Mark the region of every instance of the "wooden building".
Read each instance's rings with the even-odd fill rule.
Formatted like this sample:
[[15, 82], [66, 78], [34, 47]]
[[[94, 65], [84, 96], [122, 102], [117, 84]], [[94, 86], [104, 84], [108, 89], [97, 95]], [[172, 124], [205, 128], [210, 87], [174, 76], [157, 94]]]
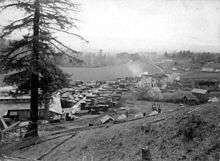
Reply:
[[216, 91], [220, 90], [220, 75], [219, 73], [211, 72], [191, 72], [193, 73], [188, 73], [184, 75], [181, 76], [180, 81], [184, 87], [192, 88], [196, 88], [205, 89], [209, 91]]

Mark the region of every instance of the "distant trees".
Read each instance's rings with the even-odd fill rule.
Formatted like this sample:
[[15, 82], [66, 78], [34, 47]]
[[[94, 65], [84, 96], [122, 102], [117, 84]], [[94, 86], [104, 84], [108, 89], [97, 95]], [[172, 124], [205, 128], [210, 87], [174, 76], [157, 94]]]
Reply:
[[61, 66], [62, 67], [80, 67], [85, 65], [85, 63], [82, 59], [81, 61], [80, 59], [70, 55], [65, 55], [61, 54], [54, 57], [54, 59], [55, 63]]
[[215, 53], [205, 52], [197, 53], [189, 51], [178, 51], [180, 52], [170, 53], [165, 52], [164, 56], [168, 58], [178, 59], [182, 60], [180, 59], [187, 59], [192, 60], [190, 61], [194, 64], [198, 64], [202, 65], [208, 62], [218, 62], [218, 55], [220, 54]]
[[16, 84], [19, 90], [27, 92], [31, 91], [31, 104], [30, 106], [31, 110], [30, 114], [31, 118], [31, 123], [29, 129], [29, 136], [38, 136], [37, 124], [38, 118], [39, 90], [42, 94], [46, 95], [50, 94], [58, 89], [68, 85], [68, 76], [61, 71], [56, 65], [53, 58], [54, 56], [62, 54], [68, 54], [62, 49], [67, 49], [75, 53], [77, 52], [71, 49], [61, 42], [54, 36], [54, 32], [63, 32], [80, 38], [81, 39], [86, 41], [82, 36], [67, 31], [68, 28], [76, 27], [76, 22], [78, 19], [70, 17], [65, 13], [68, 11], [75, 12], [79, 12], [78, 5], [69, 0], [3, 0], [0, 1], [1, 5], [0, 7], [2, 11], [11, 12], [18, 8], [20, 12], [24, 13], [24, 17], [11, 22], [6, 26], [2, 30], [1, 38], [5, 38], [14, 34], [15, 33], [20, 33], [21, 39], [10, 41], [9, 45], [1, 51], [0, 60], [0, 66], [2, 71], [9, 73], [9, 75], [3, 80], [9, 84]]
[[167, 59], [169, 56], [167, 52], [167, 50], [164, 54], [164, 55]]
[[187, 51], [183, 50], [184, 51], [181, 51], [173, 53], [167, 54], [169, 53], [165, 52], [164, 56], [172, 58], [180, 59], [184, 58], [184, 59], [188, 58], [192, 58], [193, 54], [194, 53], [188, 50]]
[[219, 64], [220, 62], [220, 55], [218, 55], [216, 60]]
[[194, 57], [195, 60], [194, 61], [201, 64], [202, 65], [208, 62], [216, 62], [216, 55], [208, 52], [209, 53], [201, 53], [194, 55], [195, 59]]

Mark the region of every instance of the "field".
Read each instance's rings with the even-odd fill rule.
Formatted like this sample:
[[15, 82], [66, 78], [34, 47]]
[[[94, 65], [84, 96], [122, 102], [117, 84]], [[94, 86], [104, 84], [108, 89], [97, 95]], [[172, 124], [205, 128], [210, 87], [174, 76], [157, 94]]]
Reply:
[[[135, 62], [130, 62], [125, 64], [109, 66], [92, 68], [84, 67], [60, 67], [64, 72], [71, 75], [71, 80], [80, 80], [84, 81], [99, 80], [112, 80], [118, 78], [134, 76], [137, 76], [144, 72], [153, 73], [161, 72], [160, 71], [156, 66], [149, 62], [133, 61]], [[2, 85], [3, 77], [4, 76], [0, 74], [0, 85]]]
[[85, 81], [98, 80], [111, 80], [122, 77], [127, 77], [140, 75], [142, 73], [147, 71], [149, 73], [154, 73], [159, 72], [157, 68], [151, 64], [147, 62], [140, 62], [136, 61], [134, 62], [130, 62], [126, 64], [110, 66], [101, 67], [95, 68], [75, 67], [61, 67], [62, 70], [67, 73], [71, 75], [71, 79], [74, 80], [81, 80]]

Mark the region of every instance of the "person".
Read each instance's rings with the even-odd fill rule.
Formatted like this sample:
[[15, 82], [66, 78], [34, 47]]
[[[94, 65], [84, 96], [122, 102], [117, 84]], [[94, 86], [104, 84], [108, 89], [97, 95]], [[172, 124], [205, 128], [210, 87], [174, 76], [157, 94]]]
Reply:
[[70, 114], [68, 113], [66, 113], [66, 121], [70, 121], [71, 119]]
[[157, 113], [161, 113], [161, 108], [159, 107], [157, 111], [159, 112]]
[[161, 105], [159, 103], [158, 110], [157, 108], [158, 113], [161, 113]]
[[156, 110], [156, 106], [154, 102], [152, 105], [152, 111], [155, 111]]

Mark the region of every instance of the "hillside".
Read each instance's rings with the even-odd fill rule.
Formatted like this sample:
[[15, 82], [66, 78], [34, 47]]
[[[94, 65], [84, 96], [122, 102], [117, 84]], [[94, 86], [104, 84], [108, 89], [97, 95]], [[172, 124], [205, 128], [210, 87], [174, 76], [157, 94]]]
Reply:
[[154, 123], [148, 123], [148, 120], [144, 119], [133, 122], [117, 125], [105, 128], [87, 131], [83, 132], [49, 155], [46, 159], [53, 160], [60, 160], [65, 157], [65, 160], [74, 160], [86, 158], [89, 161], [93, 159], [95, 161], [117, 161], [121, 160], [128, 161], [139, 161], [141, 156], [140, 149], [148, 145], [150, 149], [153, 161], [163, 161], [184, 160], [207, 161], [216, 161], [220, 159], [220, 128], [219, 126], [220, 110], [217, 105], [209, 105], [197, 111], [192, 112], [195, 114], [189, 114], [182, 116], [182, 112], [170, 119]]
[[[184, 107], [172, 112], [155, 116], [140, 119], [123, 123], [115, 124], [108, 124], [103, 127], [86, 129], [73, 133], [73, 131], [68, 135], [65, 133], [56, 139], [48, 139], [40, 144], [35, 145], [10, 153], [12, 156], [22, 158], [28, 158], [44, 160], [70, 161], [74, 160], [97, 161], [141, 161], [141, 148], [148, 146], [150, 150], [152, 161], [175, 161], [180, 160], [191, 161], [219, 161], [220, 157], [220, 127], [219, 123], [220, 115], [219, 103], [212, 103], [199, 106]], [[52, 148], [52, 150], [47, 150]]]

